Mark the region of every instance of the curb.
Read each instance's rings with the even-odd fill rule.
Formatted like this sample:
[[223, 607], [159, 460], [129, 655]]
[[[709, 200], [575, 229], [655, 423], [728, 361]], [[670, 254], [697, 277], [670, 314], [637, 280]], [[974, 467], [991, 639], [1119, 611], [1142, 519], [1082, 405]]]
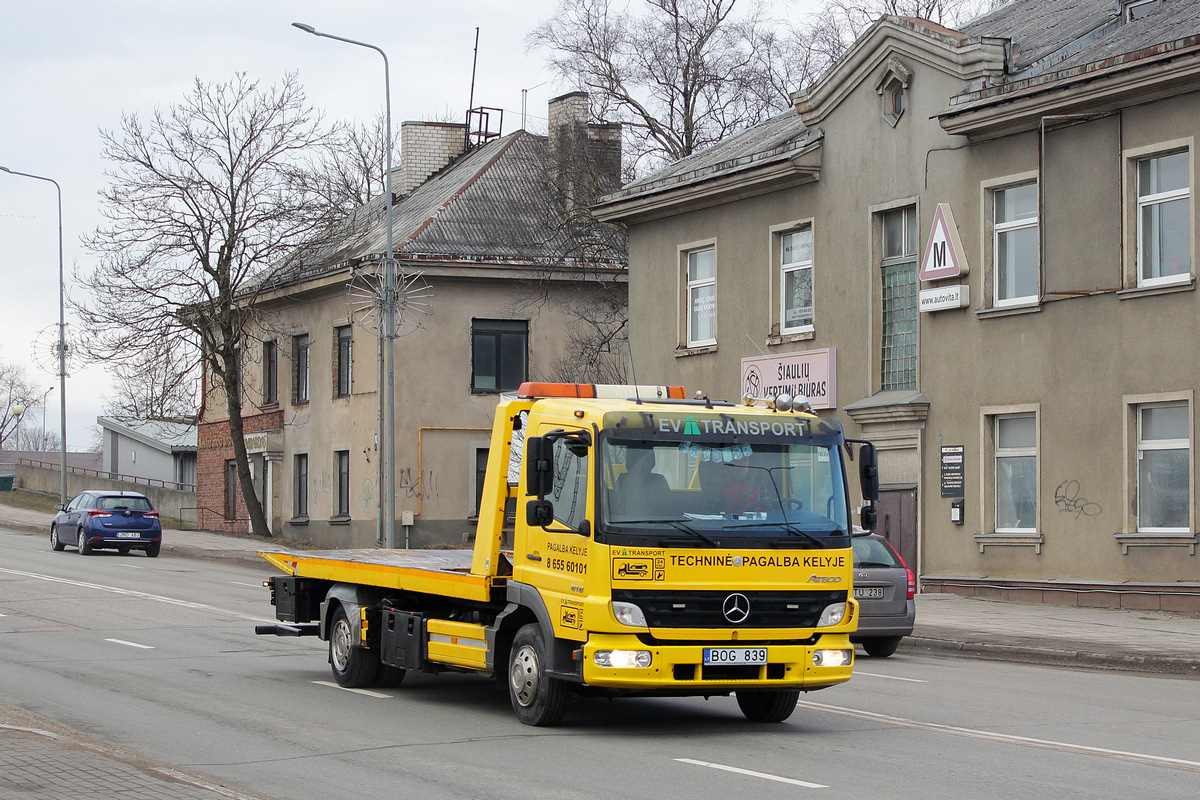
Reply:
[[905, 641], [909, 648], [917, 652], [1050, 666], [1066, 666], [1105, 670], [1120, 670], [1193, 677], [1200, 677], [1200, 659], [1169, 656], [1145, 656], [1120, 653], [1107, 653], [1076, 649], [1066, 642], [1064, 647], [1035, 647], [1016, 644], [960, 641], [923, 636], [910, 636]]

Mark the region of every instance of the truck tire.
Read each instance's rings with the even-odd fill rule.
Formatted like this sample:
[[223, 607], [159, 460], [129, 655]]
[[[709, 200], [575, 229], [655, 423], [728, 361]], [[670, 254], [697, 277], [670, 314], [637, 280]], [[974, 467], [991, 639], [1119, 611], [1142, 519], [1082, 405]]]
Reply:
[[380, 663], [373, 651], [354, 646], [352, 627], [344, 607], [339, 603], [334, 611], [329, 629], [329, 660], [335, 680], [343, 688], [363, 688], [371, 685], [375, 680]]
[[782, 722], [791, 716], [796, 707], [800, 689], [784, 689], [782, 690], [757, 690], [736, 692], [736, 700], [744, 716], [750, 721], [775, 723]]
[[876, 637], [862, 640], [862, 644], [867, 655], [873, 658], [884, 658], [889, 657], [894, 654], [897, 649], [902, 637]]
[[510, 653], [508, 686], [511, 703], [521, 723], [533, 726], [550, 726], [558, 723], [563, 717], [570, 694], [569, 685], [546, 676], [546, 649], [541, 627], [535, 622], [522, 627], [515, 636]]

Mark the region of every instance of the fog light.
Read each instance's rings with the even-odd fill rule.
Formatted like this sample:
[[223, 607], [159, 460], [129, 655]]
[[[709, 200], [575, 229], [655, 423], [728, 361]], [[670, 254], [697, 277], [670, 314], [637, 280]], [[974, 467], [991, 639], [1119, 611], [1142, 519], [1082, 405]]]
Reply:
[[852, 661], [853, 655], [853, 649], [835, 649], [831, 650], [817, 650], [813, 652], [813, 665], [820, 667], [841, 667], [849, 665]]
[[650, 651], [640, 650], [599, 650], [594, 653], [593, 659], [598, 666], [608, 668], [648, 668], [653, 660]]

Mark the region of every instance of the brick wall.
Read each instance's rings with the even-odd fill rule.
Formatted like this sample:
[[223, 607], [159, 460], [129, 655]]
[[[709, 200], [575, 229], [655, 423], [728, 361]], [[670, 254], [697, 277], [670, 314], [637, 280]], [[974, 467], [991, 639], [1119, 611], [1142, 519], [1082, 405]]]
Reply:
[[407, 121], [402, 123], [400, 168], [394, 178], [393, 191], [402, 196], [408, 195], [432, 175], [442, 169], [463, 152], [465, 145], [466, 125], [461, 123], [425, 122]]
[[[198, 428], [197, 469], [197, 526], [203, 529], [229, 532], [248, 533], [250, 529], [247, 510], [239, 487], [236, 498], [237, 515], [231, 520], [225, 519], [225, 463], [235, 458], [227, 419], [209, 423], [201, 423]], [[283, 411], [275, 411], [267, 413], [247, 416], [243, 419], [244, 433], [249, 434], [281, 429], [283, 424]]]

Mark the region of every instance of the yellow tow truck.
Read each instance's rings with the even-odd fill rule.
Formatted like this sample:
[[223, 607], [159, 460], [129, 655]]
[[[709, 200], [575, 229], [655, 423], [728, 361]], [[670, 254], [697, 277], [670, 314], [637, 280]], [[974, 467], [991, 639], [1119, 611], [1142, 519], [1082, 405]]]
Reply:
[[[777, 723], [791, 716], [800, 692], [828, 688], [851, 678], [858, 607], [852, 596], [851, 504], [842, 452], [859, 463], [863, 529], [873, 529], [878, 485], [875, 449], [869, 442], [846, 439], [838, 422], [813, 415], [802, 398], [745, 398], [738, 403], [686, 398], [682, 387], [528, 383], [496, 409], [474, 550], [346, 550], [260, 553], [285, 574], [267, 580], [279, 624], [257, 626], [258, 634], [319, 637], [327, 642], [335, 681], [346, 687], [399, 683], [407, 672], [467, 671], [504, 680], [518, 719], [529, 725], [551, 725], [560, 721], [574, 692], [611, 696], [734, 696], [748, 719]], [[506, 530], [506, 508], [515, 508], [515, 524]]]

